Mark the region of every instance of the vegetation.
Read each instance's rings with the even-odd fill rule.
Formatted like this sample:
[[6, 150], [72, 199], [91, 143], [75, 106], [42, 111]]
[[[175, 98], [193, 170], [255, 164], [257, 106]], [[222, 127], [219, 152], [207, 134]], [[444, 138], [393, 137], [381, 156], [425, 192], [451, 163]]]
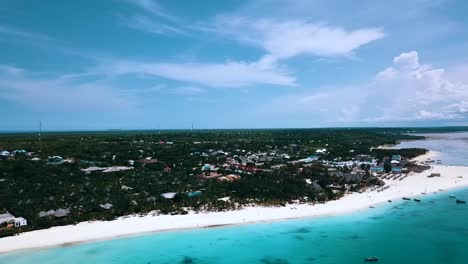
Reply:
[[381, 160], [385, 157], [390, 157], [393, 155], [398, 155], [411, 159], [424, 154], [428, 151], [426, 149], [414, 148], [410, 148], [408, 149], [400, 149], [396, 150], [392, 149], [373, 149], [372, 152], [373, 156], [380, 160]]
[[[34, 134], [0, 134], [0, 150], [15, 150], [22, 149], [35, 153], [21, 154], [0, 161], [0, 209], [4, 208], [13, 214], [28, 219], [28, 229], [38, 229], [96, 219], [111, 220], [118, 216], [155, 211], [164, 214], [185, 214], [189, 210], [226, 210], [249, 204], [279, 205], [295, 200], [313, 202], [320, 202], [336, 198], [342, 194], [333, 190], [328, 186], [341, 183], [342, 179], [330, 176], [326, 168], [319, 163], [307, 167], [287, 162], [316, 154], [316, 149], [327, 149], [319, 158], [323, 160], [349, 160], [358, 155], [374, 155], [380, 158], [396, 153], [383, 150], [370, 150], [378, 145], [393, 144], [400, 140], [422, 138], [401, 134], [396, 130], [377, 129], [299, 129], [277, 130], [227, 130], [185, 131], [160, 131], [47, 133], [43, 134], [41, 140]], [[245, 171], [237, 172], [233, 166], [221, 167], [220, 174], [238, 173], [242, 176], [240, 180], [233, 182], [219, 182], [215, 180], [204, 180], [199, 177], [203, 164], [223, 164], [230, 158], [239, 161], [249, 153], [275, 153], [275, 159], [248, 165], [260, 169], [254, 173]], [[132, 170], [107, 173], [99, 172], [85, 173], [82, 169], [92, 166], [129, 166], [129, 160], [135, 161]], [[69, 208], [71, 213], [62, 217], [51, 216], [40, 217], [38, 212]], [[52, 155], [73, 159], [71, 163], [56, 165], [47, 162]], [[375, 183], [367, 173], [361, 183], [356, 183], [353, 188], [360, 188]], [[424, 150], [400, 150], [399, 154], [410, 157], [421, 154]], [[167, 192], [176, 192], [174, 199], [166, 199], [160, 195]], [[186, 193], [201, 190], [201, 195], [190, 197]], [[139, 162], [147, 157], [158, 160], [153, 163]], [[270, 165], [285, 164], [280, 169], [270, 170]], [[101, 206], [107, 203], [112, 204], [112, 208], [106, 209]], [[230, 197], [229, 202], [218, 200], [223, 197]], [[32, 157], [41, 158], [37, 161], [31, 161]], [[306, 179], [316, 184], [305, 184]]]

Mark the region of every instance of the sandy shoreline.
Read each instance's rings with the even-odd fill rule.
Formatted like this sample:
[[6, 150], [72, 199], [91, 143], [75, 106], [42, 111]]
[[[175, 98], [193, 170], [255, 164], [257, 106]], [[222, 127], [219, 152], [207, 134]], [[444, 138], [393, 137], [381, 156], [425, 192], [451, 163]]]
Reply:
[[[451, 166], [433, 165], [431, 169], [417, 174], [411, 174], [401, 181], [397, 180], [383, 180], [391, 187], [381, 192], [373, 191], [349, 194], [338, 200], [316, 205], [300, 204], [294, 204], [283, 207], [250, 207], [235, 211], [202, 213], [190, 213], [186, 215], [171, 215], [132, 217], [128, 217], [110, 221], [85, 222], [74, 225], [56, 227], [24, 233], [18, 236], [4, 238], [0, 239], [0, 253], [30, 249], [68, 245], [78, 243], [116, 238], [153, 232], [211, 227], [258, 222], [268, 222], [282, 220], [313, 217], [344, 214], [368, 208], [373, 205], [406, 197], [417, 196], [423, 193], [431, 193], [456, 188], [468, 187], [468, 167], [460, 166]], [[428, 178], [427, 176], [434, 172], [440, 173], [441, 177]]]
[[426, 166], [425, 162], [429, 160], [437, 160], [440, 155], [440, 152], [434, 151], [430, 150], [432, 151], [429, 151], [425, 154], [418, 156], [411, 160], [417, 162], [421, 164], [425, 164]]

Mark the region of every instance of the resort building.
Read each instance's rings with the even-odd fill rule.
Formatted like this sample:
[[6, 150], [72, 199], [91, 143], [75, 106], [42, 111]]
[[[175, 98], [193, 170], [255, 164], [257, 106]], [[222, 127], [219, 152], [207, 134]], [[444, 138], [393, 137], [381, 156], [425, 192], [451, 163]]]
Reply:
[[27, 220], [22, 217], [18, 217], [14, 219], [14, 221], [15, 227], [26, 226], [27, 224]]
[[166, 199], [173, 199], [175, 197], [177, 193], [175, 192], [168, 192], [166, 193], [162, 193], [161, 196], [162, 197]]
[[401, 162], [401, 155], [392, 155], [392, 161], [396, 161]]
[[370, 169], [371, 172], [380, 173], [384, 172], [384, 167], [382, 166], [371, 166]]
[[22, 217], [16, 217], [8, 212], [7, 212], [3, 214], [0, 214], [0, 224], [7, 223], [14, 223], [15, 228], [16, 227], [19, 227], [27, 225], [27, 220]]
[[230, 174], [228, 175], [219, 177], [218, 179], [217, 177], [217, 181], [222, 182], [233, 182], [241, 179], [241, 176], [239, 175], [234, 174]]

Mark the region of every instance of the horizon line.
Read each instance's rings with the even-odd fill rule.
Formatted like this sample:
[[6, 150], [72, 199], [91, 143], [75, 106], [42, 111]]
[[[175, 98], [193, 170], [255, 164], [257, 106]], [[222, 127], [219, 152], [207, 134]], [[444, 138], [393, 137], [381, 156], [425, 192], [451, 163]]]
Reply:
[[[124, 129], [72, 129], [42, 130], [42, 133], [52, 133], [56, 132], [60, 133], [71, 132], [127, 132], [150, 131], [196, 131], [219, 130], [292, 130], [323, 129], [411, 129], [434, 128], [466, 128], [468, 131], [468, 126], [353, 126], [347, 127], [333, 126], [328, 127], [279, 127], [275, 128], [271, 127], [257, 128], [247, 128], [249, 127], [241, 128], [192, 128], [159, 128], [161, 129], [153, 128], [146, 128]], [[19, 130], [12, 129], [10, 130], [0, 130], [0, 134], [17, 133], [35, 133], [39, 130], [29, 130], [25, 129], [23, 130], [19, 129]]]

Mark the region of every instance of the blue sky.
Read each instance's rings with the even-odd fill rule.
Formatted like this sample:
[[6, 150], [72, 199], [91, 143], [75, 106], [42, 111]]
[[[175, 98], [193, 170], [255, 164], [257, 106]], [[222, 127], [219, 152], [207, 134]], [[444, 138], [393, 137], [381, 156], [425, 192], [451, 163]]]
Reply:
[[41, 119], [46, 130], [61, 130], [190, 128], [192, 121], [196, 128], [271, 128], [294, 127], [468, 125], [468, 22], [465, 12], [468, 8], [467, 1], [436, 0], [390, 1], [319, 0], [187, 1], [140, 0], [70, 1], [49, 0], [45, 1], [3, 0], [0, 4], [0, 130], [36, 130]]

